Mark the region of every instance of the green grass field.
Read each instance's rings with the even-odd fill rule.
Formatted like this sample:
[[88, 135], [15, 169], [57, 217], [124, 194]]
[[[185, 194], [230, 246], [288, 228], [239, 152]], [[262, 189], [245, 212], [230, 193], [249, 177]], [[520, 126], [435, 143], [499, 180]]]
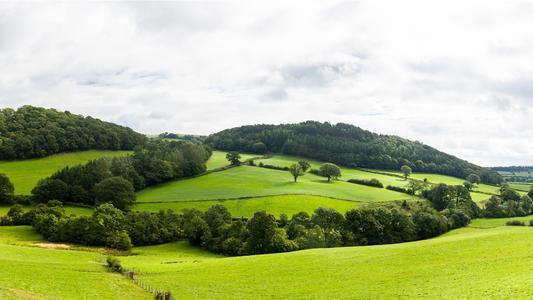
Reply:
[[204, 211], [213, 205], [220, 204], [226, 206], [233, 216], [240, 217], [251, 217], [257, 211], [265, 210], [269, 213], [279, 217], [280, 214], [284, 213], [290, 216], [301, 211], [307, 212], [311, 214], [314, 210], [320, 207], [324, 207], [333, 208], [342, 213], [358, 206], [359, 202], [340, 200], [319, 196], [297, 195], [285, 195], [279, 196], [258, 197], [246, 199], [241, 199], [218, 201], [189, 201], [166, 203], [138, 203], [133, 209], [143, 211], [152, 211], [156, 212], [162, 209], [171, 209], [175, 211], [181, 211], [188, 208], [195, 208]]
[[5, 173], [14, 185], [16, 194], [29, 194], [40, 179], [50, 176], [55, 172], [64, 167], [77, 165], [85, 163], [89, 161], [103, 157], [124, 156], [129, 155], [132, 151], [117, 151], [95, 150], [81, 152], [65, 153], [54, 155], [43, 158], [23, 160], [13, 161], [0, 161], [0, 173]]
[[182, 242], [158, 246], [135, 248], [136, 256], [122, 258], [123, 265], [143, 271], [141, 278], [149, 284], [170, 290], [183, 299], [253, 299], [264, 298], [287, 299], [313, 298], [380, 299], [406, 298], [445, 299], [528, 299], [533, 293], [533, 254], [531, 250], [533, 227], [497, 227], [505, 220], [491, 221], [483, 229], [469, 227], [456, 230], [437, 238], [416, 242], [388, 245], [307, 250], [288, 253], [226, 258], [220, 258], [189, 246]]
[[287, 172], [247, 166], [241, 166], [220, 172], [215, 172], [207, 175], [189, 179], [175, 181], [145, 189], [138, 193], [137, 202], [172, 202], [196, 200], [211, 200], [272, 195], [295, 194], [309, 194], [365, 202], [391, 201], [411, 198], [407, 195], [382, 189], [336, 181], [328, 183], [324, 178], [310, 174], [301, 177], [298, 183], [293, 183], [291, 175]]
[[[229, 165], [229, 163], [226, 157], [227, 152], [221, 151], [213, 151], [212, 155], [206, 164], [207, 168], [207, 170], [211, 170], [223, 167]], [[241, 161], [243, 161], [251, 158], [260, 156], [261, 155], [253, 154], [245, 154], [241, 153]]]
[[29, 226], [19, 226], [17, 227], [0, 227], [0, 299], [7, 299], [141, 299], [149, 299], [153, 297], [122, 276], [108, 272], [102, 264], [104, 257], [98, 252], [88, 252], [73, 250], [65, 250], [37, 247], [32, 243], [43, 241]]
[[529, 192], [533, 186], [533, 183], [526, 183], [512, 182], [508, 184], [510, 185], [509, 186], [514, 189], [525, 192]]

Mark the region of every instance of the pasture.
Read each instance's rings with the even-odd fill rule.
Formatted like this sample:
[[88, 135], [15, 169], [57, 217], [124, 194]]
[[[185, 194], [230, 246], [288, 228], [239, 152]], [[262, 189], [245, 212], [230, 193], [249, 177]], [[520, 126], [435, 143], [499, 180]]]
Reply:
[[20, 226], [16, 227], [0, 227], [0, 266], [0, 299], [117, 299], [121, 298], [136, 299], [151, 299], [152, 296], [129, 281], [122, 276], [108, 272], [102, 263], [105, 258], [98, 252], [88, 252], [73, 250], [63, 250], [38, 247], [33, 243], [41, 241], [40, 237], [28, 226]]
[[378, 188], [352, 184], [341, 181], [335, 181], [329, 182], [324, 178], [310, 174], [301, 177], [295, 184], [289, 172], [246, 166], [238, 167], [189, 179], [179, 180], [148, 188], [138, 192], [137, 203], [148, 202], [173, 202], [197, 200], [217, 200], [244, 197], [295, 194], [309, 194], [355, 201], [368, 202], [374, 202], [411, 199], [409, 195]]
[[409, 243], [386, 245], [306, 250], [288, 253], [225, 258], [220, 258], [189, 246], [181, 242], [157, 246], [135, 248], [136, 256], [121, 258], [123, 265], [143, 271], [140, 278], [149, 284], [169, 290], [184, 299], [222, 299], [233, 298], [246, 299], [269, 298], [289, 299], [310, 298], [339, 298], [362, 299], [391, 298], [424, 298], [428, 299], [451, 298], [475, 299], [528, 298], [533, 292], [531, 272], [533, 265], [531, 254], [531, 240], [533, 236], [533, 227], [520, 227], [491, 226], [487, 230], [470, 227], [459, 229], [437, 238]]
[[[227, 166], [230, 164], [226, 158], [226, 156], [227, 152], [221, 151], [214, 151], [213, 150], [212, 155], [209, 159], [206, 164], [207, 168], [207, 170], [211, 170]], [[241, 158], [241, 162], [254, 157], [258, 157], [261, 155], [255, 154], [246, 154], [242, 153], [240, 154]]]
[[125, 156], [131, 154], [131, 151], [117, 151], [95, 150], [57, 154], [42, 158], [34, 159], [11, 161], [0, 161], [0, 173], [6, 174], [14, 185], [16, 194], [30, 194], [32, 190], [40, 179], [50, 176], [55, 172], [67, 166], [73, 166], [86, 163], [86, 162], [103, 157], [108, 157]]
[[524, 192], [528, 192], [532, 189], [533, 185], [533, 183], [515, 182], [510, 182], [509, 185], [512, 188], [516, 190]]

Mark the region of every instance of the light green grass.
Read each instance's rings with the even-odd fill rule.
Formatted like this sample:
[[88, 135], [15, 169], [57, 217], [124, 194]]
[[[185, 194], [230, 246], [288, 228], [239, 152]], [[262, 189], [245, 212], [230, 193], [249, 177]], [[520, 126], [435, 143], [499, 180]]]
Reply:
[[[94, 209], [90, 208], [79, 207], [73, 206], [64, 206], [65, 212], [68, 215], [85, 216], [89, 216], [93, 214]], [[0, 217], [6, 215], [9, 210], [12, 206], [0, 206]], [[25, 206], [24, 209], [27, 210], [31, 209], [33, 207]]]
[[315, 249], [288, 253], [227, 258], [206, 257], [205, 252], [189, 251], [185, 258], [181, 251], [183, 244], [177, 244], [162, 252], [149, 252], [150, 247], [142, 248], [138, 256], [123, 258], [123, 264], [142, 271], [140, 278], [150, 284], [169, 290], [183, 299], [326, 299], [421, 299], [528, 299], [533, 293], [533, 254], [530, 249], [533, 236], [533, 227], [499, 227], [488, 229], [466, 228], [457, 230], [452, 234], [433, 239], [403, 244], [325, 249]]
[[409, 199], [408, 195], [377, 188], [359, 185], [338, 181], [327, 182], [324, 178], [309, 174], [300, 178], [298, 183], [292, 182], [292, 176], [287, 172], [247, 166], [241, 166], [220, 172], [215, 172], [207, 175], [189, 179], [175, 181], [143, 190], [137, 194], [137, 202], [173, 202], [193, 200], [212, 200], [245, 197], [291, 194], [309, 194], [365, 202], [390, 201], [394, 200]]
[[[403, 187], [407, 185], [408, 181], [392, 176], [383, 175], [365, 171], [364, 170], [354, 169], [344, 167], [340, 167], [342, 175], [341, 179], [346, 181], [350, 179], [363, 179], [368, 180], [373, 178], [377, 179], [386, 186], [389, 185]], [[299, 157], [284, 155], [276, 155], [266, 159], [261, 159], [255, 160], [256, 164], [262, 163], [276, 166], [287, 167], [299, 161], [304, 160], [311, 164], [311, 168], [315, 169], [319, 169], [323, 162], [312, 160], [304, 159]]]
[[508, 184], [510, 185], [509, 186], [514, 189], [525, 192], [529, 192], [533, 186], [533, 183], [526, 183], [512, 182]]
[[117, 151], [92, 150], [79, 152], [57, 154], [43, 158], [23, 160], [13, 161], [0, 161], [0, 173], [5, 173], [14, 185], [16, 194], [30, 194], [32, 190], [40, 179], [50, 176], [55, 172], [67, 166], [72, 166], [86, 163], [86, 162], [103, 157], [125, 156], [131, 153], [131, 151]]
[[517, 220], [522, 221], [528, 225], [529, 221], [529, 220], [533, 219], [533, 215], [529, 215], [531, 216], [518, 217], [502, 218], [486, 218], [474, 219], [469, 226], [471, 227], [478, 228], [492, 228], [501, 226], [505, 226], [506, 222], [510, 221], [511, 220]]
[[[226, 157], [227, 152], [221, 151], [213, 151], [212, 155], [209, 159], [206, 164], [207, 168], [207, 170], [211, 170], [223, 167], [229, 165], [229, 163]], [[242, 153], [240, 154], [241, 158], [241, 161], [243, 161], [251, 158], [261, 156], [257, 154], [246, 154]]]
[[[437, 184], [442, 183], [449, 185], [463, 185], [465, 179], [445, 175], [426, 173], [412, 173], [410, 177], [418, 180], [422, 180], [427, 179], [431, 183]], [[499, 187], [485, 184], [479, 184], [474, 187], [474, 191], [485, 193], [495, 194], [499, 194]], [[401, 175], [400, 171], [382, 171], [384, 172], [397, 175]]]
[[181, 211], [188, 208], [195, 208], [204, 211], [216, 204], [221, 204], [227, 207], [233, 217], [251, 217], [257, 211], [265, 210], [269, 213], [277, 217], [283, 213], [287, 214], [289, 217], [293, 214], [303, 211], [307, 212], [311, 214], [314, 210], [320, 207], [324, 207], [333, 208], [342, 213], [358, 206], [357, 202], [333, 199], [319, 196], [297, 195], [285, 195], [281, 196], [273, 196], [253, 198], [218, 201], [197, 201], [185, 202], [163, 203], [139, 203], [134, 208], [135, 210], [148, 211], [156, 211], [170, 209], [177, 211]]
[[41, 240], [29, 226], [20, 226], [16, 227], [0, 227], [0, 299], [151, 299], [152, 296], [120, 275], [107, 272], [102, 263], [104, 257], [96, 252], [86, 252], [74, 250], [62, 250], [48, 249], [25, 245]]

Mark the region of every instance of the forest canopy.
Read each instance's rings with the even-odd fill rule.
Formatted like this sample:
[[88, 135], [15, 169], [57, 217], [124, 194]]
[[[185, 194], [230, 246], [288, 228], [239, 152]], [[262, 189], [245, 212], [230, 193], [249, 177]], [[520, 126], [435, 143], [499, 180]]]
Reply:
[[111, 150], [131, 150], [136, 146], [144, 144], [146, 137], [128, 128], [90, 117], [85, 117], [73, 114], [68, 111], [62, 112], [52, 109], [48, 109], [29, 106], [24, 106], [16, 110], [10, 108], [0, 109], [0, 160], [23, 159], [43, 157], [57, 153], [92, 149]]
[[303, 123], [293, 124], [271, 125], [258, 125], [244, 126], [225, 130], [209, 136], [206, 140], [207, 144], [216, 149], [260, 153], [269, 152], [300, 156], [313, 159], [330, 162], [349, 167], [360, 167], [364, 168], [398, 170], [403, 166], [408, 166], [415, 172], [424, 172], [441, 174], [465, 178], [471, 174], [477, 174], [484, 183], [499, 184], [503, 178], [496, 172], [486, 169], [437, 150], [424, 144], [389, 135], [381, 135], [367, 131], [355, 126], [341, 123], [335, 124], [308, 121]]

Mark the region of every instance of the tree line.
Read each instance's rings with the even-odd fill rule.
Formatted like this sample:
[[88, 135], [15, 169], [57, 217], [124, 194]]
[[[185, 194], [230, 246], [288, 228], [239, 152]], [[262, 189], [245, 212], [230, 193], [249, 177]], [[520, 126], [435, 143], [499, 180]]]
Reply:
[[[188, 142], [155, 140], [150, 140], [142, 147], [137, 147], [132, 155], [127, 157], [103, 158], [91, 161], [83, 165], [63, 168], [47, 178], [40, 180], [32, 192], [32, 200], [39, 203], [45, 203], [50, 200], [58, 200], [62, 202], [77, 203], [91, 205], [99, 205], [103, 203], [112, 203], [115, 207], [125, 210], [135, 202], [135, 192], [149, 186], [158, 184], [178, 178], [194, 176], [205, 172], [206, 168], [205, 163], [211, 155], [210, 149], [203, 145], [193, 144]], [[12, 185], [5, 176], [0, 177], [0, 186], [4, 186], [6, 191], [12, 191]], [[10, 196], [5, 196], [6, 202]]]
[[144, 144], [146, 137], [129, 128], [106, 122], [90, 117], [85, 117], [67, 112], [60, 112], [56, 110], [28, 106], [24, 106], [16, 110], [10, 108], [0, 109], [0, 160], [26, 159], [42, 157], [57, 153], [92, 149], [113, 150], [131, 150], [136, 146]]
[[500, 184], [503, 178], [496, 172], [480, 167], [437, 150], [421, 143], [411, 141], [395, 136], [379, 135], [351, 125], [339, 123], [335, 124], [308, 121], [300, 124], [262, 125], [245, 126], [225, 130], [210, 136], [206, 139], [206, 143], [216, 149], [258, 153], [281, 153], [330, 162], [349, 167], [355, 167], [396, 170], [405, 165], [410, 167], [413, 171], [435, 173], [464, 178], [471, 174], [477, 174], [483, 183]]

